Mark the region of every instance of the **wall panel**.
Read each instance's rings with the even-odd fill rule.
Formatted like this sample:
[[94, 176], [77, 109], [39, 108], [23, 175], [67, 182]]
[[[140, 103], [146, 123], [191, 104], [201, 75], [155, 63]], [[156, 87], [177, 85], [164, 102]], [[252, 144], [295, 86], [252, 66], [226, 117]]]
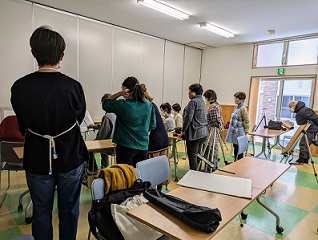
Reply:
[[164, 40], [145, 36], [143, 34], [142, 38], [141, 61], [141, 78], [140, 82], [146, 84], [148, 91], [153, 98], [154, 96], [154, 102], [159, 106], [162, 102], [163, 78], [163, 72], [164, 50]]
[[132, 32], [127, 30], [115, 28], [114, 30], [113, 59], [113, 87], [112, 92], [115, 93], [121, 90], [121, 85], [124, 80], [129, 76], [135, 76], [139, 81], [141, 74], [140, 70], [141, 52], [141, 34]]
[[182, 97], [182, 91], [183, 71], [184, 71], [183, 67], [184, 61], [183, 63], [184, 57], [184, 46], [166, 41], [165, 50], [164, 73], [163, 99], [163, 102], [169, 102], [171, 105], [177, 102], [180, 102]]
[[87, 109], [90, 113], [90, 114], [96, 118], [100, 118], [103, 116], [104, 112], [100, 103], [101, 97], [104, 93], [111, 93], [112, 67], [112, 38], [113, 28], [104, 24], [98, 22], [80, 18], [79, 39], [79, 79], [84, 89], [87, 103]]
[[191, 84], [200, 82], [200, 77], [201, 57], [202, 51], [188, 47], [185, 47], [185, 51], [184, 70], [184, 75], [182, 87], [182, 100], [178, 103], [182, 105], [182, 109], [186, 106], [190, 99], [188, 97], [188, 88]]
[[65, 55], [61, 63], [61, 67], [60, 71], [69, 76], [73, 78], [78, 79], [78, 34], [78, 30], [77, 23], [78, 19], [75, 15], [71, 15], [66, 13], [49, 8], [42, 7], [34, 4], [34, 9], [35, 29], [43, 25], [48, 25], [52, 27], [52, 29], [62, 35], [66, 43]]
[[31, 15], [32, 13], [32, 5], [24, 2], [8, 1], [0, 1], [0, 30], [1, 34], [0, 41], [0, 70], [1, 74], [0, 81], [0, 107], [11, 107], [10, 99], [11, 95], [10, 89], [14, 82], [21, 77], [33, 71], [33, 58], [31, 52], [30, 53], [29, 39], [32, 33]]

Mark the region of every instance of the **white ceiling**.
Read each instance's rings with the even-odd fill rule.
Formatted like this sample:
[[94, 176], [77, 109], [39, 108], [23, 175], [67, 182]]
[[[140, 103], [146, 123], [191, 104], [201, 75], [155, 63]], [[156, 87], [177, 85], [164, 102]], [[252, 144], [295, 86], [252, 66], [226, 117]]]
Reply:
[[[183, 11], [191, 15], [188, 20], [179, 20], [141, 5], [137, 3], [137, 0], [39, 0], [34, 2], [84, 16], [110, 23], [133, 30], [184, 44], [201, 48], [210, 47], [217, 47], [262, 41], [272, 39], [316, 33], [318, 33], [318, 0], [158, 0]], [[211, 22], [236, 34], [234, 38], [225, 38], [200, 28], [198, 22]], [[267, 30], [276, 30], [276, 35], [268, 35]]]

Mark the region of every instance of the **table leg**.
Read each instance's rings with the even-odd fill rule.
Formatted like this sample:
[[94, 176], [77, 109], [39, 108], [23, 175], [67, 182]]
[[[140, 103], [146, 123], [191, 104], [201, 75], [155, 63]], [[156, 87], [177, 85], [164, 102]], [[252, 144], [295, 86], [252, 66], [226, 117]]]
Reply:
[[260, 153], [255, 156], [255, 157], [259, 157], [260, 155], [264, 154], [265, 158], [268, 158], [268, 155], [266, 155], [266, 142], [267, 138], [263, 137], [262, 145], [262, 149]]
[[176, 142], [177, 142], [176, 138], [173, 138], [172, 153], [174, 161], [175, 173], [175, 180], [177, 183], [178, 179], [178, 173], [177, 164], [178, 164], [176, 156]]
[[277, 233], [281, 234], [284, 230], [283, 227], [280, 226], [280, 218], [278, 214], [270, 208], [260, 201], [259, 197], [256, 199], [258, 203], [262, 206], [268, 211], [275, 216], [276, 220], [276, 229]]
[[279, 146], [283, 149], [285, 147], [281, 145], [279, 141], [279, 137], [278, 135], [275, 139], [274, 145], [270, 147], [270, 150], [274, 148], [274, 147], [278, 145]]

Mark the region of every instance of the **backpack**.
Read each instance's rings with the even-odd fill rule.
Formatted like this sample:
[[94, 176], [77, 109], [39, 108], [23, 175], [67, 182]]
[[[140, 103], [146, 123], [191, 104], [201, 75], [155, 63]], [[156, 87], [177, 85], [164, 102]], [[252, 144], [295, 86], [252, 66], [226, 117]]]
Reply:
[[[110, 207], [112, 203], [119, 204], [128, 198], [139, 194], [144, 192], [148, 188], [152, 185], [149, 181], [142, 181], [141, 179], [137, 179], [131, 187], [123, 190], [119, 190], [110, 193], [102, 199], [94, 200], [93, 199], [91, 209], [88, 214], [88, 219], [90, 230], [96, 239], [101, 240], [105, 238], [108, 240], [125, 240], [121, 233], [116, 224], [112, 216]], [[96, 228], [99, 232], [97, 234]]]

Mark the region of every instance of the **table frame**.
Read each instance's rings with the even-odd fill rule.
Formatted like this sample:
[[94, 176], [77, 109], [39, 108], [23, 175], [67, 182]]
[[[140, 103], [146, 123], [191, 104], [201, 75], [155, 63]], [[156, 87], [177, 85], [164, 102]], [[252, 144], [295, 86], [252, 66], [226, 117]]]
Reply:
[[[262, 148], [261, 152], [256, 155], [255, 157], [258, 157], [262, 155], [263, 154], [268, 160], [271, 154], [271, 149], [278, 144], [282, 147], [279, 143], [279, 136], [289, 131], [290, 130], [276, 130], [265, 128], [263, 129], [257, 130], [254, 132], [250, 132], [247, 134], [254, 136], [258, 136], [263, 138], [262, 144]], [[266, 143], [269, 138], [275, 138], [275, 142], [273, 146], [271, 146], [270, 147], [269, 142], [267, 147], [268, 149], [268, 154], [266, 154]]]
[[210, 239], [223, 229], [226, 225], [246, 208], [251, 203], [256, 200], [264, 207], [276, 217], [276, 230], [283, 231], [280, 225], [280, 220], [278, 215], [271, 209], [262, 203], [259, 198], [266, 188], [272, 184], [285, 172], [291, 167], [289, 165], [248, 157], [244, 158], [224, 167], [227, 172], [217, 171], [214, 173], [218, 174], [239, 177], [249, 178], [253, 180], [252, 189], [252, 198], [250, 199], [236, 197], [223, 194], [194, 189], [183, 187], [174, 190], [169, 193], [170, 194], [197, 205], [206, 206], [212, 208], [217, 208], [221, 211], [222, 219], [219, 226], [215, 232], [211, 233], [206, 233], [193, 228], [186, 224], [176, 217], [157, 206], [151, 203], [144, 204], [127, 212], [129, 216], [151, 227], [173, 239], [187, 240], [188, 239]]

